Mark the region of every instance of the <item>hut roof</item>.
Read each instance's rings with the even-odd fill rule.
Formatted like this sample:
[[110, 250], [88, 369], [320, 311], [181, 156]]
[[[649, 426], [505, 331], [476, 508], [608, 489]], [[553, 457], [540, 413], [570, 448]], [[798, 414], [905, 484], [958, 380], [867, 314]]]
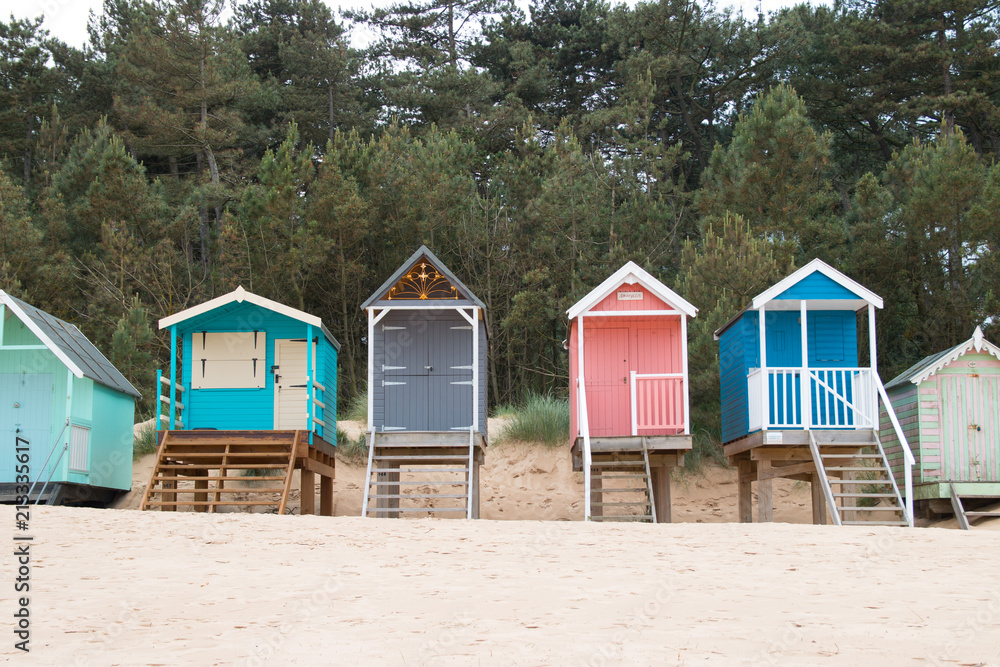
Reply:
[[239, 286], [236, 290], [159, 320], [159, 328], [163, 329], [197, 317], [204, 314], [235, 304], [249, 303], [316, 327], [320, 329], [326, 337], [335, 347], [339, 351], [341, 346], [325, 326], [320, 318], [283, 304], [252, 293]]
[[714, 332], [715, 341], [746, 312], [759, 310], [769, 303], [776, 300], [793, 303], [802, 297], [797, 296], [790, 298], [784, 294], [811, 276], [818, 274], [826, 277], [848, 293], [841, 296], [851, 298], [817, 299], [840, 306], [845, 310], [849, 309], [858, 310], [868, 303], [880, 309], [884, 307], [883, 299], [857, 282], [818, 258], [816, 258], [752, 299], [751, 304], [745, 307]]
[[972, 338], [960, 344], [941, 352], [926, 357], [890, 381], [886, 386], [887, 390], [902, 386], [908, 383], [918, 384], [965, 354], [974, 350], [978, 352], [985, 351], [1000, 360], [1000, 348], [986, 340], [983, 336], [981, 329], [977, 326]]
[[[461, 293], [470, 301], [486, 311], [486, 305], [461, 282], [426, 246], [422, 245], [419, 249], [412, 254], [366, 301], [361, 304], [360, 309], [365, 310], [384, 296], [395, 285], [401, 280], [404, 276], [421, 258], [425, 259]], [[452, 307], [450, 303], [444, 302], [441, 307]]]
[[76, 326], [59, 319], [0, 290], [0, 301], [78, 378], [86, 377], [110, 388], [137, 398], [142, 397], [135, 388], [87, 338]]
[[626, 282], [633, 283], [637, 282], [661, 300], [670, 305], [690, 318], [696, 317], [698, 309], [632, 261], [629, 261], [617, 271], [567, 310], [568, 319], [572, 320], [597, 305], [621, 285]]

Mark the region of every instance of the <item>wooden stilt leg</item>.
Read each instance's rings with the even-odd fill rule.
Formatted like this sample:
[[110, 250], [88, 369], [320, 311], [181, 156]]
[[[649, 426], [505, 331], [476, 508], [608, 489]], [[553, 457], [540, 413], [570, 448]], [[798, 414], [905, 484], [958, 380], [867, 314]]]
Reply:
[[751, 482], [753, 469], [753, 465], [752, 461], [746, 460], [741, 460], [737, 462], [738, 472], [738, 504], [739, 522], [744, 523], [753, 523], [752, 497], [752, 491]]
[[[206, 491], [193, 493], [193, 499], [196, 503], [208, 501], [208, 479], [199, 479], [199, 477], [203, 478], [208, 476], [208, 470], [193, 470], [192, 475], [196, 477], [194, 484], [194, 489], [203, 489]], [[208, 512], [208, 506], [195, 504], [193, 509], [198, 512]]]
[[[767, 522], [773, 522], [773, 510], [772, 479], [758, 480], [757, 484], [758, 498], [758, 521], [762, 523]], [[770, 469], [771, 465], [769, 461], [758, 461], [758, 475], [762, 472]]]
[[480, 519], [480, 489], [481, 465], [478, 461], [474, 463], [472, 470], [472, 478], [470, 492], [472, 495], [472, 519]]
[[[161, 495], [164, 503], [174, 502], [175, 504], [178, 500], [178, 494], [174, 491], [178, 486], [178, 481], [164, 481], [162, 484], [163, 491]], [[165, 505], [160, 507], [162, 511], [177, 511], [177, 505]], [[175, 474], [179, 476], [179, 472]]]
[[656, 511], [657, 523], [671, 523], [671, 491], [670, 486], [671, 468], [664, 466], [657, 466], [651, 468], [654, 507]]
[[[387, 486], [388, 494], [398, 496], [394, 498], [389, 498], [387, 504], [390, 509], [399, 509], [401, 500], [397, 497], [400, 495], [400, 474], [397, 470], [396, 472], [388, 473], [387, 477], [390, 484]], [[388, 513], [389, 518], [399, 518], [402, 514], [397, 511]], [[400, 464], [393, 464], [391, 467], [398, 468]]]
[[827, 514], [825, 496], [818, 473], [811, 476], [811, 486], [812, 508], [813, 523], [816, 525], [825, 525]]
[[300, 470], [300, 484], [301, 488], [300, 511], [301, 515], [307, 515], [315, 514], [315, 473], [304, 468]]
[[603, 495], [602, 488], [602, 480], [592, 475], [591, 480], [591, 517], [603, 517], [603, 507], [597, 504], [603, 501], [602, 500]]
[[333, 478], [325, 475], [321, 475], [320, 484], [320, 514], [323, 516], [333, 516]]

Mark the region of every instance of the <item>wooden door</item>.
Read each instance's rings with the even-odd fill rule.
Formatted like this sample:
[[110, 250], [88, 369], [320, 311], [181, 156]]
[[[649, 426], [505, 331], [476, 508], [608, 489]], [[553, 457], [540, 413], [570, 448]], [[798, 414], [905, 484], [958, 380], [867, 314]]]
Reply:
[[[951, 376], [959, 411], [964, 412], [964, 420], [959, 420], [954, 429], [955, 439], [953, 450], [957, 457], [965, 458], [965, 465], [959, 467], [959, 479], [970, 481], [997, 481], [996, 429], [1000, 428], [997, 423], [1000, 383], [997, 376], [989, 375]], [[962, 457], [962, 434], [967, 437], [967, 453]]]
[[[277, 366], [275, 380], [275, 405], [274, 426], [275, 430], [298, 430], [307, 428], [308, 410], [306, 347], [305, 340], [293, 340], [275, 340], [275, 365]], [[313, 342], [313, 371], [315, 377], [316, 359], [316, 344]]]
[[588, 328], [584, 324], [584, 365], [589, 431], [591, 436], [623, 436], [631, 434], [630, 392], [629, 381], [629, 331], [628, 327], [614, 328]]
[[446, 431], [467, 429], [472, 425], [473, 377], [472, 325], [463, 319], [449, 320], [436, 320], [429, 323], [428, 332], [428, 342], [427, 431]]
[[[42, 465], [52, 449], [57, 433], [52, 433], [52, 402], [53, 374], [12, 374], [0, 374], [0, 435], [4, 440], [5, 451], [13, 452], [16, 437], [28, 441], [31, 460], [31, 477], [33, 481], [41, 473], [45, 479], [53, 467], [55, 456], [49, 461], [48, 466], [42, 471]], [[15, 460], [13, 454], [0, 461], [0, 481], [13, 481]]]
[[[640, 435], [671, 435], [683, 432], [684, 408], [683, 378], [639, 378], [636, 385], [637, 402], [636, 411]], [[680, 322], [675, 318], [668, 322], [659, 322], [654, 326], [640, 326], [636, 332], [636, 356], [633, 366], [638, 374], [670, 374], [681, 373], [683, 369], [680, 344]]]

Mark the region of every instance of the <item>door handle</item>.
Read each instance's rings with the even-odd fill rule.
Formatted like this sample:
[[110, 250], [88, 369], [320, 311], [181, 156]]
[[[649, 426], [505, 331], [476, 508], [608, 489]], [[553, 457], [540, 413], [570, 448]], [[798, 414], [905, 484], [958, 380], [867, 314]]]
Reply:
[[623, 384], [627, 384], [627, 376], [623, 376]]
[[425, 366], [425, 370], [432, 371], [433, 371], [433, 366]]

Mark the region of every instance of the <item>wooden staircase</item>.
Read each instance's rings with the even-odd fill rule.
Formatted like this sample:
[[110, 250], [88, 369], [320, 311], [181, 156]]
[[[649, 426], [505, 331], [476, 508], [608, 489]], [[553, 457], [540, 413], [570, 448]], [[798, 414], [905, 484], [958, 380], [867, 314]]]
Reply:
[[822, 485], [830, 515], [835, 525], [891, 526], [908, 526], [904, 502], [891, 471], [883, 448], [874, 430], [842, 431], [815, 431], [810, 431], [810, 448], [818, 477]]
[[[589, 520], [603, 522], [643, 522], [656, 523], [648, 452], [644, 445], [639, 451], [592, 452], [590, 482], [592, 487], [585, 490], [591, 497], [591, 515]], [[618, 500], [612, 500], [612, 496], [616, 496]]]
[[143, 511], [157, 506], [164, 511], [172, 511], [182, 506], [191, 506], [195, 511], [214, 512], [218, 506], [273, 506], [279, 515], [285, 513], [301, 431], [228, 431], [198, 430], [187, 431], [169, 430], [164, 433], [158, 449], [157, 459], [140, 506]]
[[[991, 511], [978, 510], [970, 511], [965, 509], [962, 497], [956, 488], [952, 483], [950, 491], [950, 498], [953, 511], [959, 526], [963, 530], [971, 530], [972, 526], [972, 521], [982, 518], [1000, 518], [1000, 511], [995, 510]], [[985, 499], [996, 501], [1000, 499], [993, 496], [981, 496], [967, 495], [965, 500], [977, 500], [981, 502]]]
[[476, 457], [475, 434], [453, 433], [440, 434], [424, 433], [383, 433], [375, 432], [370, 435], [369, 458], [362, 515], [386, 518], [398, 518], [405, 514], [452, 515], [478, 519], [478, 465]]

